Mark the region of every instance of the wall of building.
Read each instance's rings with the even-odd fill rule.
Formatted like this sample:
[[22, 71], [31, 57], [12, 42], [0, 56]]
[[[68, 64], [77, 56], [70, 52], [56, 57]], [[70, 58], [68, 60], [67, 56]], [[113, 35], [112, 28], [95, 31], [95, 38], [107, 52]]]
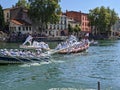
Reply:
[[111, 28], [111, 36], [119, 35], [120, 37], [120, 18]]
[[64, 36], [68, 34], [68, 29], [67, 31], [68, 27], [68, 20], [66, 16], [65, 15], [61, 15], [60, 17], [60, 21], [56, 24], [48, 24], [48, 28], [45, 30], [47, 31], [45, 31], [48, 36], [54, 36], [55, 37]]
[[15, 7], [11, 9], [10, 12], [10, 17], [11, 21], [13, 19], [19, 20], [23, 20], [29, 23], [31, 23], [31, 21], [29, 17], [28, 16], [28, 10], [22, 7]]
[[9, 26], [11, 27], [9, 27], [10, 31], [15, 33], [19, 33], [19, 32], [23, 34], [30, 33], [31, 35], [32, 31], [32, 27], [31, 26], [19, 25], [12, 22], [11, 21]]
[[[82, 31], [86, 32], [90, 32], [91, 30], [91, 28], [89, 26], [88, 14], [83, 13], [74, 11], [66, 11], [65, 15], [61, 15], [60, 17], [60, 21], [56, 24], [48, 24], [47, 30], [46, 28], [44, 31], [45, 32], [41, 32], [47, 35], [48, 36], [53, 36], [55, 37], [68, 35], [68, 20], [69, 22], [68, 18], [74, 19], [77, 22], [72, 22], [72, 25], [76, 26], [74, 25], [78, 24], [76, 25], [80, 25]], [[34, 30], [38, 30], [36, 29], [37, 27], [39, 31], [39, 25], [36, 25], [36, 28], [32, 27], [32, 26], [31, 22], [32, 23], [28, 16], [27, 9], [25, 9], [21, 7], [15, 7], [13, 8], [12, 8], [8, 10], [6, 10], [5, 15], [6, 19], [5, 19], [7, 22], [7, 17], [11, 20], [21, 20], [27, 22], [22, 24], [23, 25], [20, 25], [10, 22], [9, 28], [11, 29], [9, 30], [14, 30], [15, 32], [19, 32], [21, 30], [22, 33], [26, 33], [30, 32], [31, 33], [33, 29], [34, 31], [35, 32], [39, 32]], [[7, 15], [6, 17], [7, 13], [9, 13], [8, 17]]]
[[3, 10], [4, 14], [4, 19], [5, 23], [9, 23], [10, 19], [10, 8], [5, 9]]
[[79, 22], [81, 26], [81, 30], [85, 32], [91, 32], [91, 27], [89, 25], [88, 14], [83, 13], [74, 11], [66, 11], [65, 15], [69, 18], [74, 19], [74, 20]]

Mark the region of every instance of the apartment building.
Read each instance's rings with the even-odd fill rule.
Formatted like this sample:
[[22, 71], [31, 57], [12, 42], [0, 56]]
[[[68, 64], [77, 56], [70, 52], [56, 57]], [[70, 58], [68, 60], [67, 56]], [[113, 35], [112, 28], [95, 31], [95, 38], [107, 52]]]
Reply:
[[111, 37], [114, 36], [119, 35], [120, 37], [120, 18], [111, 28]]
[[[41, 34], [45, 34], [47, 36], [55, 36], [53, 37], [67, 36], [68, 34], [68, 24], [71, 24], [73, 26], [77, 25], [76, 24], [80, 26], [82, 29], [82, 31], [88, 31], [89, 33], [90, 29], [89, 31], [89, 27], [87, 27], [88, 22], [86, 18], [87, 18], [87, 16], [83, 14], [81, 15], [80, 13], [76, 12], [66, 12], [66, 14], [64, 14], [60, 15], [60, 19], [58, 23], [54, 24], [50, 24], [50, 22], [43, 32], [41, 32]], [[34, 28], [31, 21], [29, 17], [28, 16], [27, 9], [26, 9], [22, 7], [12, 7], [14, 8], [6, 9], [4, 10], [5, 20], [7, 22], [9, 22], [9, 28], [10, 32], [18, 33], [19, 32], [23, 34], [30, 33], [38, 33], [39, 25], [36, 24], [36, 25]], [[82, 22], [82, 27], [81, 25]]]
[[3, 10], [4, 15], [4, 19], [5, 23], [9, 23], [10, 21], [10, 9], [12, 8], [7, 8]]
[[46, 34], [50, 36], [59, 37], [60, 36], [64, 36], [68, 35], [68, 19], [65, 15], [61, 15], [60, 18], [59, 22], [56, 24], [48, 24], [48, 26], [46, 30]]
[[79, 22], [79, 23], [81, 27], [81, 31], [86, 32], [91, 32], [91, 27], [89, 25], [88, 14], [84, 13], [83, 14], [80, 10], [80, 12], [74, 11], [66, 11], [65, 14], [68, 18], [74, 19], [75, 21]]
[[31, 21], [28, 16], [27, 11], [28, 13], [27, 9], [26, 9], [22, 7], [14, 7], [12, 8], [4, 9], [4, 14], [5, 22], [8, 23], [9, 27], [9, 30], [10, 32], [19, 33], [19, 32], [23, 34], [30, 33], [32, 33], [32, 26]]

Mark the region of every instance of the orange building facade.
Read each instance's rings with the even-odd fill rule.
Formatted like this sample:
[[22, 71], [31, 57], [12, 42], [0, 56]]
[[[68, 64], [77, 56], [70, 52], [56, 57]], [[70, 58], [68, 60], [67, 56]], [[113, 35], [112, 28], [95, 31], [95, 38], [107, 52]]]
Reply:
[[79, 22], [81, 27], [81, 31], [86, 32], [91, 32], [91, 27], [89, 25], [88, 14], [80, 12], [72, 11], [66, 11], [65, 15], [69, 18], [73, 19], [78, 22]]

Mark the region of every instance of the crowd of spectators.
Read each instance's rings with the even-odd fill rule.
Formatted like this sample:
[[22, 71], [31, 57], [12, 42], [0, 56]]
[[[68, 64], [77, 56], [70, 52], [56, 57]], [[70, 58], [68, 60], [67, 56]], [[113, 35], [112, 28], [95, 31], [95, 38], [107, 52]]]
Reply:
[[[15, 33], [16, 32], [11, 32], [13, 33], [10, 33], [8, 38], [8, 42], [24, 42], [25, 40], [29, 35], [29, 33], [22, 34], [21, 32]], [[32, 34], [31, 33], [32, 37], [36, 38], [41, 37], [48, 37], [44, 34], [36, 33], [36, 32]]]

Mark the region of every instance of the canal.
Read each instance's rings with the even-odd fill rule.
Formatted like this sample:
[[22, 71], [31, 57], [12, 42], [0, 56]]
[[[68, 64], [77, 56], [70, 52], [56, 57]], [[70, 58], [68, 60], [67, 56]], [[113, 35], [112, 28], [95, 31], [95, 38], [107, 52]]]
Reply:
[[[12, 65], [0, 66], [0, 90], [97, 90], [97, 82], [99, 81], [101, 86], [101, 90], [119, 90], [120, 88], [120, 41], [118, 40], [106, 40], [102, 41], [98, 41], [100, 42], [98, 46], [90, 46], [88, 50], [85, 52], [77, 54], [62, 55], [56, 54], [58, 55], [53, 55], [50, 60], [50, 63], [46, 62], [45, 62], [38, 64], [37, 63], [33, 64], [16, 65]], [[0, 43], [0, 48], [18, 48], [20, 44], [16, 43]], [[53, 48], [54, 46], [57, 43], [49, 43]]]

